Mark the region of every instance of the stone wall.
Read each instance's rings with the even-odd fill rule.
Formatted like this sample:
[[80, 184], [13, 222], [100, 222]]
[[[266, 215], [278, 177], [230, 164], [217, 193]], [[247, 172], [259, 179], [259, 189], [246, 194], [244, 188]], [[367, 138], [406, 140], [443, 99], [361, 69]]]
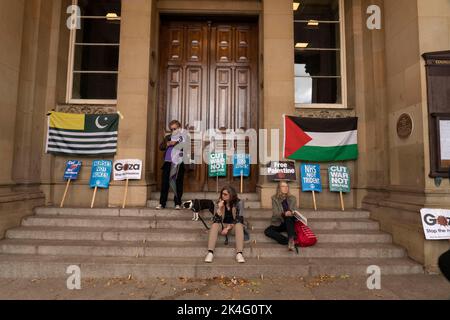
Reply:
[[[390, 1], [384, 0], [384, 47], [386, 98], [385, 119], [381, 116], [376, 117], [371, 121], [366, 121], [367, 126], [379, 126], [384, 123], [386, 127], [387, 150], [384, 154], [386, 162], [383, 182], [377, 183], [369, 167], [368, 174], [367, 195], [363, 201], [363, 206], [372, 211], [372, 218], [380, 221], [382, 229], [393, 234], [394, 242], [407, 248], [409, 256], [425, 265], [429, 271], [436, 271], [438, 255], [448, 247], [448, 241], [425, 241], [420, 218], [420, 209], [424, 207], [432, 207], [449, 208], [449, 195], [448, 182], [443, 183], [440, 189], [435, 188], [432, 180], [428, 178], [429, 168], [427, 109], [425, 69], [421, 54], [427, 51], [438, 51], [448, 47], [449, 31], [448, 19], [450, 11], [445, 9], [449, 5], [448, 1], [412, 1], [408, 0]], [[405, 139], [399, 137], [396, 130], [398, 117], [404, 113], [410, 114], [414, 126], [411, 136]], [[371, 152], [374, 158], [377, 153]]]

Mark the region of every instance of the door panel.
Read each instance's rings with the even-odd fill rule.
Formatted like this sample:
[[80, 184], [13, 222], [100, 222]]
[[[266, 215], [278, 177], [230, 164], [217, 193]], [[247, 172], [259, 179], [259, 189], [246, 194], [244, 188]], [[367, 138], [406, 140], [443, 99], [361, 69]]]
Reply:
[[[258, 34], [256, 23], [217, 23], [211, 22], [163, 20], [161, 24], [160, 43], [160, 63], [158, 126], [161, 139], [170, 121], [174, 119], [178, 120], [193, 133], [202, 128], [194, 127], [195, 121], [203, 121], [207, 129], [213, 128], [222, 129], [257, 128], [258, 110], [257, 66]], [[207, 178], [207, 165], [188, 165], [185, 178], [185, 191], [195, 192], [216, 190], [216, 178]], [[256, 164], [251, 171], [253, 175], [245, 180], [245, 192], [256, 192], [257, 170]], [[228, 177], [219, 179], [219, 187], [229, 183], [239, 189], [240, 179], [232, 179], [232, 166], [228, 166]], [[192, 140], [192, 146], [205, 148], [207, 144]], [[162, 155], [158, 153], [158, 170], [163, 164]], [[161, 171], [157, 170], [158, 185], [160, 185]]]

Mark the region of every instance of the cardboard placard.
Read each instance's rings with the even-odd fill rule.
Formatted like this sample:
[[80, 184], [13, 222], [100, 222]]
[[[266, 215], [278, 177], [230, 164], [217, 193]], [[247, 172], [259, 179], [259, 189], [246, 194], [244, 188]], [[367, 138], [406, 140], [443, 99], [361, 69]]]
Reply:
[[82, 164], [82, 162], [77, 160], [70, 160], [66, 162], [66, 167], [64, 173], [64, 180], [77, 180]]
[[421, 216], [424, 233], [427, 240], [445, 240], [450, 239], [450, 210], [440, 209], [429, 209], [425, 208], [421, 210]]
[[250, 175], [250, 155], [248, 154], [234, 154], [233, 157], [233, 177], [241, 177], [239, 176], [249, 177]]
[[105, 188], [105, 189], [109, 188], [110, 181], [111, 177], [112, 165], [112, 160], [94, 160], [92, 163], [92, 167], [90, 181], [90, 187], [93, 188]]

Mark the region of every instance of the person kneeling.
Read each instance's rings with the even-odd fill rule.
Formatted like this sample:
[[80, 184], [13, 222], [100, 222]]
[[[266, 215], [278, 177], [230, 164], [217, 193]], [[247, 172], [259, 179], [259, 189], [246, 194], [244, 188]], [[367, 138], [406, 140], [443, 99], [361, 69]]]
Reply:
[[[236, 250], [236, 259], [238, 263], [246, 263], [243, 255], [244, 237], [243, 214], [243, 207], [242, 202], [238, 199], [236, 191], [230, 186], [223, 188], [220, 194], [220, 198], [218, 204], [218, 209], [214, 218], [214, 222], [209, 231], [208, 249], [208, 253], [205, 259], [205, 262], [210, 263], [213, 261], [215, 248], [219, 232], [224, 236], [228, 235], [231, 231], [235, 234]], [[223, 229], [221, 229], [223, 224]]]

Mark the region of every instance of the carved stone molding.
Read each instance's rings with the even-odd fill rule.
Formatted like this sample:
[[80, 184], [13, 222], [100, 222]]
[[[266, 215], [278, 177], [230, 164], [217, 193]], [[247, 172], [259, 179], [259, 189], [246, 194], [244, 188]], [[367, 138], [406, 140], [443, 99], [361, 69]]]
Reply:
[[357, 115], [356, 114], [355, 110], [324, 110], [306, 109], [302, 110], [298, 108], [295, 112], [296, 115], [301, 117], [320, 118], [343, 118], [354, 117]]
[[61, 112], [69, 113], [82, 114], [108, 114], [115, 113], [118, 111], [117, 110], [116, 106], [112, 105], [106, 105], [102, 106], [94, 105], [59, 105], [56, 107], [56, 111]]

